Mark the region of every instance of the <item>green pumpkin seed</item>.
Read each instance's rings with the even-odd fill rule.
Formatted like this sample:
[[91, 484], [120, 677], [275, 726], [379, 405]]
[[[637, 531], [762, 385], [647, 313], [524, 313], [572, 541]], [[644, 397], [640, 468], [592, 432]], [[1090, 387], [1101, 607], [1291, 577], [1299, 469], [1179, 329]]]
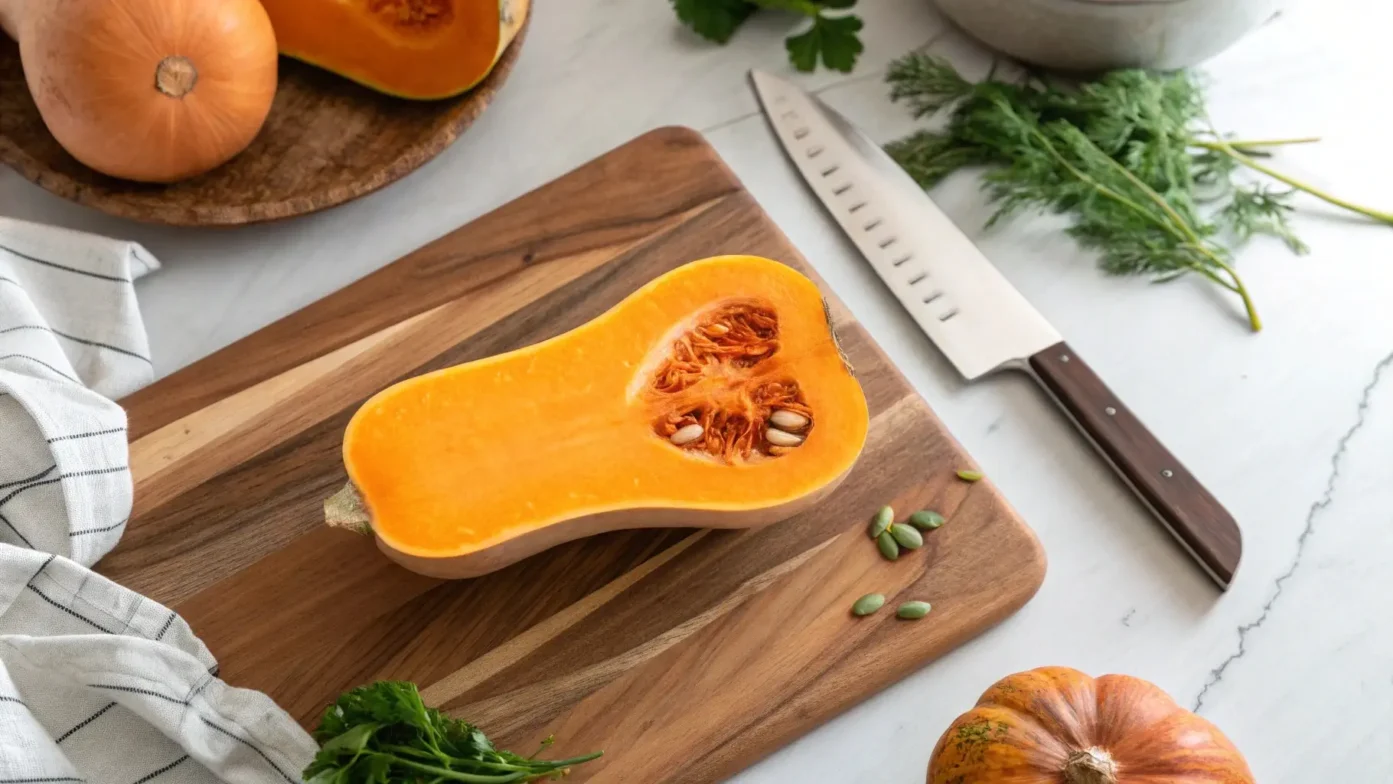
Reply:
[[870, 593], [859, 598], [852, 606], [852, 613], [857, 616], [866, 616], [874, 613], [880, 609], [886, 603], [886, 598], [883, 594], [875, 593]]
[[912, 550], [917, 549], [925, 543], [919, 531], [912, 527], [907, 525], [897, 523], [890, 526], [888, 531], [899, 546], [903, 548]]
[[928, 510], [923, 510], [913, 513], [909, 518], [909, 523], [920, 530], [927, 531], [937, 529], [945, 522], [945, 518], [940, 514], [934, 511]]
[[881, 533], [876, 540], [880, 552], [885, 559], [893, 561], [898, 559], [900, 552], [900, 548], [896, 541], [888, 531]]
[[979, 471], [964, 469], [956, 470], [957, 477], [966, 482], [975, 482], [980, 480], [983, 478], [983, 474]]
[[899, 618], [909, 620], [916, 620], [924, 617], [931, 611], [931, 606], [928, 602], [918, 601], [911, 601], [900, 605], [897, 609], [896, 614]]
[[888, 506], [883, 506], [876, 513], [869, 527], [868, 532], [870, 538], [876, 539], [889, 528], [893, 521], [894, 515], [893, 509]]

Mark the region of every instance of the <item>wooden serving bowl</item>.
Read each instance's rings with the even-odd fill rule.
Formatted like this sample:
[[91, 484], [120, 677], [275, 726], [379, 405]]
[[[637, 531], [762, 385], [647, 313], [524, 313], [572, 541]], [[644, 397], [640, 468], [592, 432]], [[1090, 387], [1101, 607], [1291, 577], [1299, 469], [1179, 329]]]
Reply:
[[0, 34], [0, 160], [42, 187], [62, 197], [116, 216], [150, 223], [191, 226], [248, 224], [310, 213], [360, 197], [403, 177], [448, 147], [483, 111], [508, 77], [521, 49], [531, 19], [527, 20], [491, 72], [476, 88], [458, 98], [430, 102], [410, 101], [379, 94], [339, 76], [288, 58], [281, 58], [278, 91], [265, 125], [251, 146], [224, 165], [204, 175], [170, 185], [137, 184], [103, 175], [78, 162], [49, 134], [26, 87], [17, 43]]

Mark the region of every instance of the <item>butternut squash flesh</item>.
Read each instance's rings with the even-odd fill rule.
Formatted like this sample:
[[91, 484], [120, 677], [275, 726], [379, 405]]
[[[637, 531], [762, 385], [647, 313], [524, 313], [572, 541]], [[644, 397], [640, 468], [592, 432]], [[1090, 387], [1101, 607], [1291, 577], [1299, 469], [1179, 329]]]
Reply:
[[380, 92], [411, 99], [437, 99], [457, 95], [477, 85], [490, 71], [519, 30], [529, 10], [531, 0], [261, 0], [273, 24], [281, 53], [340, 74]]
[[[864, 445], [869, 420], [866, 401], [831, 332], [822, 297], [813, 282], [784, 264], [751, 256], [726, 256], [690, 263], [654, 280], [601, 316], [563, 335], [523, 349], [409, 379], [366, 401], [345, 432], [344, 462], [382, 549], [409, 567], [435, 576], [460, 577], [491, 571], [563, 541], [618, 528], [661, 526], [744, 527], [765, 524], [796, 514], [826, 494], [849, 471]], [[680, 444], [679, 429], [701, 427], [701, 437]], [[780, 436], [769, 420], [779, 410], [778, 421], [795, 424]]]

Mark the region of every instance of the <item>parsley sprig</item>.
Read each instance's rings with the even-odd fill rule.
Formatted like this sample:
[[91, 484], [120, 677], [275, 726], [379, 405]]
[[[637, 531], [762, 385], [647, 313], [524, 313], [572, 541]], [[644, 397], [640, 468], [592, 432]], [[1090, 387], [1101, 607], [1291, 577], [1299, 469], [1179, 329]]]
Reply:
[[704, 38], [722, 44], [727, 43], [739, 27], [756, 11], [762, 9], [779, 10], [807, 17], [811, 22], [806, 31], [786, 38], [786, 47], [791, 62], [799, 71], [813, 71], [820, 60], [825, 67], [842, 72], [850, 72], [864, 47], [858, 36], [863, 24], [858, 17], [850, 15], [830, 15], [827, 11], [843, 11], [855, 5], [856, 0], [671, 0], [679, 20]]
[[346, 692], [328, 707], [314, 736], [322, 747], [303, 774], [307, 784], [412, 784], [458, 782], [469, 784], [504, 784], [562, 777], [568, 768], [600, 757], [600, 752], [569, 759], [548, 761], [497, 750], [481, 730], [466, 722], [445, 717], [435, 709], [426, 707], [414, 683], [382, 681]]
[[[894, 100], [904, 100], [917, 117], [949, 111], [948, 126], [942, 131], [922, 130], [887, 146], [887, 150], [920, 185], [927, 189], [963, 166], [988, 165], [983, 186], [997, 208], [988, 225], [1030, 208], [1053, 210], [1075, 218], [1068, 232], [1085, 247], [1098, 251], [1102, 269], [1113, 274], [1140, 274], [1162, 282], [1189, 273], [1198, 274], [1238, 296], [1254, 331], [1262, 326], [1249, 290], [1233, 268], [1232, 249], [1256, 233], [1277, 236], [1295, 253], [1307, 251], [1289, 223], [1292, 195], [1298, 190], [1381, 222], [1393, 224], [1393, 214], [1350, 203], [1261, 163], [1275, 146], [1312, 142], [1316, 139], [1233, 140], [1212, 130], [1205, 115], [1202, 90], [1192, 74], [1120, 70], [1066, 89], [1047, 83], [968, 82], [945, 60], [917, 52], [892, 63], [887, 73]], [[1282, 182], [1288, 191], [1236, 177], [1243, 168]]]

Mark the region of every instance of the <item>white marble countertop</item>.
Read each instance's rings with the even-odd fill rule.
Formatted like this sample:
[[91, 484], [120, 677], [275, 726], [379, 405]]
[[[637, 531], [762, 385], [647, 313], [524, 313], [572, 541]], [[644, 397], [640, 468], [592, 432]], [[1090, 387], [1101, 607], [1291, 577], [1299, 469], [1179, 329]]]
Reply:
[[[54, 198], [7, 170], [0, 172], [0, 213], [137, 239], [161, 259], [166, 269], [137, 285], [160, 375], [167, 374], [391, 261], [408, 251], [652, 127], [679, 123], [700, 129], [1038, 532], [1050, 557], [1049, 574], [1037, 597], [1012, 619], [737, 777], [742, 784], [797, 781], [918, 782], [938, 734], [996, 678], [1046, 663], [1145, 676], [1219, 724], [1237, 742], [1262, 782], [1390, 781], [1393, 766], [1393, 540], [1393, 229], [1353, 220], [1308, 200], [1296, 222], [1312, 254], [1294, 258], [1274, 240], [1258, 239], [1241, 256], [1241, 270], [1267, 322], [1261, 335], [1245, 330], [1237, 305], [1197, 281], [1159, 286], [1102, 276], [1048, 218], [981, 231], [987, 210], [970, 179], [951, 180], [933, 194], [951, 215], [1239, 520], [1247, 548], [1232, 590], [1220, 595], [1026, 379], [1006, 376], [967, 386], [904, 315], [803, 187], [767, 129], [744, 77], [751, 66], [786, 74], [783, 18], [755, 18], [726, 49], [708, 46], [678, 27], [666, 2], [541, 0], [521, 61], [498, 101], [453, 148], [408, 178], [356, 203], [276, 225], [233, 230], [176, 230], [125, 223]], [[1388, 146], [1391, 14], [1364, 0], [1328, 0], [1297, 5], [1207, 65], [1216, 126], [1251, 136], [1323, 135], [1325, 143], [1283, 151], [1280, 164], [1350, 198], [1393, 209], [1393, 153]], [[887, 60], [926, 43], [970, 72], [983, 72], [991, 58], [950, 28], [925, 0], [862, 0], [867, 52], [855, 73], [795, 77], [883, 140], [913, 127], [903, 110], [889, 103], [882, 77]]]

